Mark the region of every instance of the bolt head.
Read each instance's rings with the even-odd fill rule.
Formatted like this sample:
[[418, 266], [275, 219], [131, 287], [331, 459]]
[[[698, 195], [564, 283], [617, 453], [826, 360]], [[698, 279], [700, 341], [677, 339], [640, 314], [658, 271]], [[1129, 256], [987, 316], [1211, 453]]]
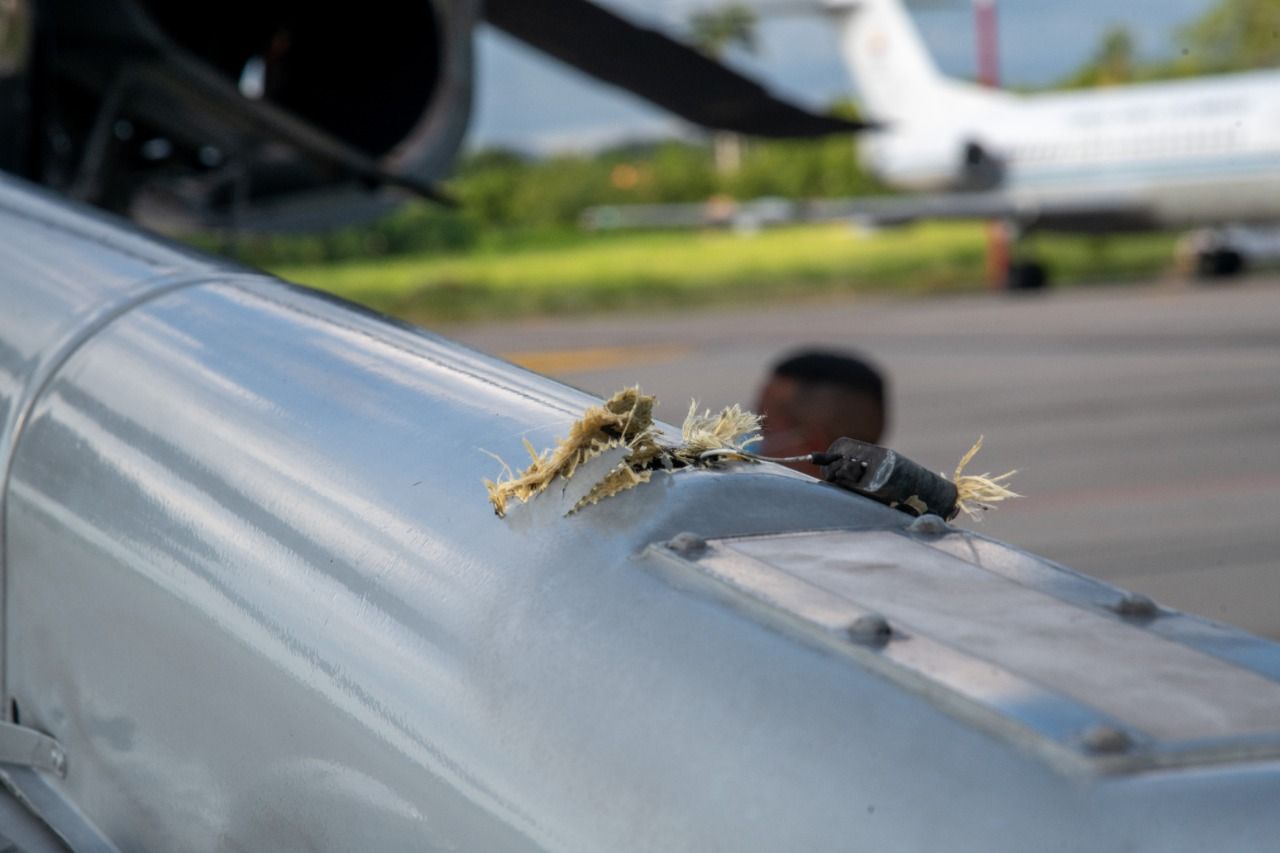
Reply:
[[892, 637], [893, 633], [891, 625], [883, 615], [876, 613], [866, 613], [854, 619], [846, 628], [846, 633], [850, 639], [856, 642], [869, 645], [881, 645], [888, 642]]
[[940, 536], [952, 530], [946, 521], [936, 514], [927, 513], [918, 517], [907, 526], [907, 531], [912, 534], [926, 536]]
[[705, 553], [707, 546], [706, 540], [692, 532], [682, 532], [673, 537], [666, 543], [666, 547], [677, 555], [687, 559], [695, 559]]
[[1159, 608], [1152, 599], [1145, 595], [1133, 592], [1128, 592], [1113, 606], [1113, 610], [1123, 616], [1144, 619], [1154, 618], [1159, 612]]
[[1118, 754], [1128, 752], [1134, 745], [1132, 738], [1125, 732], [1115, 727], [1108, 725], [1096, 725], [1084, 731], [1080, 739], [1081, 745], [1090, 753], [1101, 755]]

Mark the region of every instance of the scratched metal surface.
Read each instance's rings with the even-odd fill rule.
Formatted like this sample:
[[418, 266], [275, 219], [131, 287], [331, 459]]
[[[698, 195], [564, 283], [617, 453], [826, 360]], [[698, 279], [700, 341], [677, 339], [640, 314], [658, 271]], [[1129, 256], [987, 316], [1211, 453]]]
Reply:
[[[226, 280], [191, 284], [140, 300], [67, 351], [31, 406], [7, 476], [5, 642], [8, 687], [26, 723], [55, 735], [68, 751], [68, 777], [55, 784], [124, 850], [949, 850], [1208, 849], [1266, 849], [1280, 832], [1280, 766], [1263, 761], [1119, 776], [1066, 774], [1013, 741], [969, 724], [926, 695], [902, 689], [853, 657], [833, 653], [655, 570], [644, 549], [685, 529], [714, 538], [808, 529], [900, 528], [905, 516], [775, 468], [671, 475], [567, 518], [554, 495], [495, 519], [480, 484], [499, 467], [483, 450], [519, 459], [521, 438], [547, 446], [591, 397], [418, 331], [404, 329], [266, 279], [227, 271]], [[110, 232], [95, 244], [49, 231], [41, 248], [52, 260], [61, 244], [115, 265]], [[0, 295], [7, 299], [41, 277], [0, 271]]]

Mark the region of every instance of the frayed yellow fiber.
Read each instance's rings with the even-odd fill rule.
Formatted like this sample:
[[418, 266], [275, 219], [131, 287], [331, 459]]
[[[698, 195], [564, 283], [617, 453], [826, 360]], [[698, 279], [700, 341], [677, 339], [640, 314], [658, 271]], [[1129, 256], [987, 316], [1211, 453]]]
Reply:
[[995, 477], [986, 473], [979, 475], [964, 475], [963, 470], [982, 448], [984, 436], [981, 436], [962, 458], [956, 468], [952, 481], [957, 489], [956, 507], [972, 518], [980, 518], [980, 512], [993, 509], [993, 504], [1012, 498], [1022, 497], [1008, 488], [1004, 482], [1017, 473], [1016, 469]]
[[712, 450], [744, 450], [749, 445], [760, 440], [759, 432], [762, 420], [759, 415], [742, 409], [736, 404], [721, 411], [718, 415], [713, 415], [709, 409], [699, 416], [697, 400], [693, 400], [682, 427], [682, 446], [674, 450], [674, 455], [686, 462], [695, 462], [702, 453]]
[[571, 509], [570, 513], [576, 512], [589, 505], [593, 505], [603, 499], [620, 493], [650, 481], [653, 473], [651, 470], [635, 470], [629, 460], [612, 469], [599, 483]]
[[590, 406], [555, 448], [539, 453], [525, 441], [532, 463], [516, 474], [501, 458], [494, 456], [504, 468], [498, 479], [483, 481], [497, 516], [504, 517], [512, 499], [525, 503], [546, 489], [555, 477], [570, 478], [582, 464], [609, 450], [621, 447], [628, 449], [626, 459], [608, 471], [572, 509], [570, 513], [651, 480], [655, 467], [671, 469], [698, 463], [701, 452], [726, 449], [740, 451], [759, 438], [751, 435], [760, 429], [760, 416], [732, 405], [715, 416], [709, 410], [699, 416], [695, 400], [682, 428], [682, 443], [678, 448], [659, 445], [653, 418], [655, 398], [634, 387], [618, 392], [601, 406]]
[[528, 441], [523, 442], [532, 459], [530, 465], [517, 474], [499, 458], [504, 470], [497, 480], [483, 481], [497, 516], [505, 516], [509, 502], [513, 498], [525, 503], [545, 489], [556, 476], [571, 477], [580, 465], [606, 451], [625, 446], [631, 451], [628, 459], [652, 459], [657, 447], [652, 415], [655, 398], [641, 393], [637, 387], [621, 390], [601, 406], [590, 406], [572, 426], [568, 436], [553, 449], [538, 453]]

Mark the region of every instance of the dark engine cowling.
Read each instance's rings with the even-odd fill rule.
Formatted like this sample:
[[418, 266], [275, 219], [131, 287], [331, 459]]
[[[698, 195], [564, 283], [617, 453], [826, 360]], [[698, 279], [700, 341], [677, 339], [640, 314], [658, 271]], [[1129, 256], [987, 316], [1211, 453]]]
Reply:
[[371, 156], [385, 156], [414, 130], [436, 91], [441, 74], [442, 51], [439, 12], [425, 0], [380, 0], [357, 7], [346, 4], [302, 4], [288, 0], [240, 0], [204, 5], [176, 4], [168, 0], [138, 0], [138, 4], [174, 43], [210, 64], [230, 81], [240, 81], [249, 69], [260, 68], [263, 97]]
[[8, 77], [33, 118], [22, 152], [10, 151], [3, 167], [109, 209], [140, 215], [154, 224], [272, 228], [318, 228], [385, 209], [395, 192], [368, 193], [369, 189], [401, 188], [431, 194], [430, 184], [451, 166], [469, 119], [472, 72], [471, 34], [478, 13], [476, 0], [368, 0], [360, 4], [313, 4], [292, 0], [230, 0], [217, 4], [191, 4], [168, 0], [109, 0], [92, 3], [57, 0], [19, 3], [35, 26], [22, 78]]

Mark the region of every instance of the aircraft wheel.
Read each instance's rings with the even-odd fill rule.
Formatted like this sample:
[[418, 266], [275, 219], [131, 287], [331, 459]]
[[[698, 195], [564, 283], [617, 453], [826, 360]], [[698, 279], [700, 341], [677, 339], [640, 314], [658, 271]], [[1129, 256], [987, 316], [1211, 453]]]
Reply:
[[1044, 264], [1038, 261], [1031, 260], [1013, 261], [1009, 266], [1006, 282], [1006, 289], [1010, 291], [1036, 291], [1045, 289], [1048, 285], [1049, 281], [1048, 271]]
[[1198, 253], [1196, 260], [1196, 269], [1198, 276], [1206, 278], [1224, 278], [1234, 276], [1243, 272], [1245, 267], [1245, 260], [1241, 252], [1228, 248], [1220, 248]]

